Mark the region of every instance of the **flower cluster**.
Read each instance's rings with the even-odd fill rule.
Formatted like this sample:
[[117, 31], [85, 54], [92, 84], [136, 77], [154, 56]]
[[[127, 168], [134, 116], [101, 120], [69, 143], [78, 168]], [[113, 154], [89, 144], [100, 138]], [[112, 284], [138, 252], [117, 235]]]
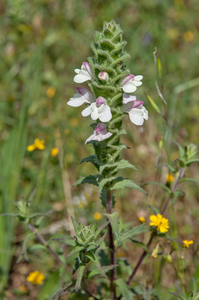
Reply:
[[151, 215], [150, 218], [151, 221], [150, 226], [156, 226], [157, 230], [161, 232], [162, 233], [164, 233], [168, 231], [169, 226], [168, 219], [164, 218], [161, 214], [156, 215], [158, 216], [154, 215]]
[[27, 278], [28, 281], [35, 285], [40, 284], [42, 284], [44, 279], [45, 279], [44, 275], [40, 272], [37, 270], [35, 271], [30, 273]]
[[[112, 134], [108, 132], [105, 123], [109, 122], [112, 118], [112, 112], [107, 99], [102, 96], [96, 98], [91, 92], [86, 89], [81, 87], [77, 87], [77, 93], [71, 98], [68, 100], [67, 104], [73, 107], [78, 107], [84, 104], [88, 105], [82, 112], [83, 117], [91, 116], [92, 120], [100, 120], [94, 132], [86, 141], [96, 140], [101, 141], [109, 138]], [[121, 91], [123, 90], [123, 99], [121, 109], [122, 113], [128, 113], [131, 121], [133, 123], [136, 125], [143, 125], [144, 119], [148, 121], [148, 112], [144, 106], [143, 107], [143, 102], [136, 99], [136, 96], [131, 95], [131, 93], [135, 92], [138, 86], [142, 85], [141, 79], [144, 77], [140, 75], [136, 76], [129, 74], [124, 77], [125, 78], [120, 79], [119, 84]], [[94, 73], [90, 64], [84, 61], [80, 69], [75, 69], [76, 74], [73, 80], [77, 83], [82, 83], [88, 81], [96, 80]], [[98, 79], [103, 82], [109, 82], [109, 75], [106, 71], [101, 71], [98, 75]]]

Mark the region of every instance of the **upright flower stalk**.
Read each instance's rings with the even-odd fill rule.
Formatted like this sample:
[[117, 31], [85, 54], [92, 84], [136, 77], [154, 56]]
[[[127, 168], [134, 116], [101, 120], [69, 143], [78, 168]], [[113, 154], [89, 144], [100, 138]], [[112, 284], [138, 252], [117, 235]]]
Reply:
[[[112, 214], [113, 203], [112, 194], [112, 190], [127, 187], [132, 187], [141, 191], [143, 190], [131, 180], [116, 176], [118, 171], [127, 167], [135, 169], [131, 164], [120, 158], [120, 152], [128, 146], [120, 143], [120, 135], [126, 133], [122, 126], [123, 117], [128, 113], [131, 122], [137, 125], [143, 125], [144, 121], [148, 119], [148, 113], [143, 105], [143, 101], [137, 100], [135, 95], [132, 95], [142, 83], [143, 76], [139, 75], [135, 76], [127, 69], [124, 62], [131, 57], [124, 49], [126, 43], [122, 37], [122, 30], [113, 20], [109, 23], [104, 21], [103, 32], [95, 32], [94, 37], [95, 41], [90, 45], [94, 53], [94, 57], [89, 57], [87, 62], [83, 62], [81, 68], [75, 70], [76, 74], [73, 80], [77, 83], [88, 82], [90, 91], [81, 87], [77, 87], [77, 93], [68, 101], [68, 105], [75, 107], [86, 105], [86, 108], [81, 112], [84, 117], [90, 116], [96, 123], [92, 124], [93, 132], [87, 139], [85, 143], [91, 143], [95, 151], [95, 156], [90, 156], [82, 161], [90, 161], [96, 168], [99, 174], [88, 176], [77, 181], [75, 185], [86, 182], [96, 184], [99, 188], [99, 192], [106, 195], [106, 211], [108, 219]], [[110, 223], [108, 226], [108, 237], [110, 253], [110, 265], [116, 265], [116, 258], [114, 242], [114, 233]], [[110, 279], [111, 299], [116, 299], [116, 291], [114, 282], [116, 279], [116, 267], [111, 272]]]

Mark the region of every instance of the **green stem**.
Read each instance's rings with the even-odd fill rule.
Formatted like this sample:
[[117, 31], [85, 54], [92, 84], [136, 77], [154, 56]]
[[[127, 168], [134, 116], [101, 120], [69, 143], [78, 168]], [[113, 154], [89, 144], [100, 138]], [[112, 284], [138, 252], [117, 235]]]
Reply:
[[[116, 263], [116, 252], [114, 242], [114, 238], [112, 228], [110, 224], [108, 224], [108, 237], [109, 241], [110, 257], [110, 263], [111, 265], [115, 265]], [[114, 282], [116, 279], [117, 274], [116, 273], [116, 268], [113, 268], [110, 272], [110, 291], [111, 295], [110, 298], [111, 300], [115, 300], [116, 298], [116, 287]], [[112, 192], [109, 190], [107, 190], [106, 193], [106, 210], [107, 214], [112, 214]]]

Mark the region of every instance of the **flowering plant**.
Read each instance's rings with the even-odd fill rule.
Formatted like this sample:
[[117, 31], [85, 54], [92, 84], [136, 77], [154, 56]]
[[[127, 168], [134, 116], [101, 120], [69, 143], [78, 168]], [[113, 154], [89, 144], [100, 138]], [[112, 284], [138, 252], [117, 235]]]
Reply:
[[[193, 244], [192, 240], [181, 240], [169, 235], [169, 220], [164, 216], [170, 204], [174, 205], [179, 195], [184, 193], [178, 189], [180, 183], [187, 180], [183, 177], [188, 166], [199, 160], [195, 157], [198, 153], [196, 145], [191, 144], [184, 148], [179, 145], [179, 157], [173, 165], [168, 164], [169, 171], [176, 175], [174, 182], [172, 175], [167, 176], [166, 184], [155, 182], [150, 183], [158, 185], [165, 190], [168, 195], [161, 209], [151, 206], [153, 213], [149, 218], [151, 222], [147, 222], [143, 215], [139, 218], [141, 225], [131, 228], [131, 224], [126, 224], [119, 220], [119, 213], [113, 212], [114, 206], [113, 191], [126, 188], [133, 188], [145, 194], [145, 189], [135, 183], [133, 179], [128, 179], [118, 175], [119, 171], [126, 168], [136, 170], [135, 166], [120, 157], [122, 150], [129, 147], [120, 142], [121, 135], [126, 133], [122, 126], [123, 118], [128, 115], [132, 123], [137, 126], [142, 126], [148, 119], [148, 112], [143, 101], [137, 99], [134, 94], [142, 83], [143, 75], [132, 75], [124, 63], [130, 56], [124, 49], [126, 43], [122, 37], [122, 29], [113, 21], [104, 23], [103, 32], [95, 32], [95, 40], [91, 47], [94, 53], [94, 57], [89, 57], [87, 62], [82, 63], [81, 69], [76, 69], [74, 80], [77, 84], [87, 82], [90, 90], [77, 86], [77, 93], [69, 99], [68, 105], [73, 107], [86, 106], [82, 112], [82, 116], [91, 118], [94, 122], [89, 126], [94, 132], [86, 139], [85, 144], [91, 144], [95, 153], [85, 158], [81, 162], [90, 162], [97, 169], [97, 174], [82, 177], [75, 182], [74, 186], [87, 183], [97, 186], [105, 211], [106, 222], [99, 227], [95, 224], [85, 226], [80, 224], [72, 218], [75, 234], [74, 238], [54, 238], [47, 242], [38, 231], [41, 219], [36, 218], [42, 214], [31, 213], [31, 201], [33, 197], [26, 202], [21, 200], [16, 206], [17, 211], [14, 215], [27, 224], [31, 232], [24, 241], [23, 249], [25, 258], [27, 259], [27, 244], [29, 239], [36, 236], [44, 247], [62, 266], [61, 274], [65, 273], [70, 274], [71, 280], [66, 282], [63, 280], [62, 288], [54, 295], [52, 299], [57, 299], [70, 291], [73, 298], [73, 293], [77, 293], [79, 297], [86, 297], [90, 299], [131, 300], [135, 295], [141, 299], [146, 299], [141, 289], [136, 286], [131, 286], [132, 281], [145, 258], [149, 255], [153, 257], [162, 256], [164, 262], [173, 263], [172, 257], [173, 247], [169, 253], [163, 253], [162, 239], [164, 238], [183, 247], [183, 250]], [[133, 267], [125, 260], [116, 259], [116, 249], [126, 247], [126, 241], [131, 241], [143, 249], [140, 257]], [[58, 255], [50, 246], [52, 240], [72, 248], [67, 257]], [[27, 280], [35, 284], [42, 284], [45, 276], [37, 270], [28, 276]], [[28, 145], [28, 151], [45, 149], [44, 140], [36, 139], [33, 145]], [[146, 232], [150, 235], [148, 243], [144, 243], [134, 237]], [[162, 116], [161, 111], [151, 97], [147, 95], [148, 100], [157, 113]], [[72, 271], [67, 263], [67, 259], [74, 256], [76, 261]], [[181, 271], [176, 271], [182, 287], [186, 284]], [[59, 152], [59, 148], [52, 148], [51, 156], [56, 156]], [[157, 242], [155, 248], [151, 249], [153, 240]], [[182, 263], [183, 257], [180, 255], [178, 263]], [[157, 298], [151, 290], [150, 297]], [[90, 285], [95, 287], [90, 290]], [[184, 289], [185, 295], [188, 290]], [[177, 270], [175, 264], [173, 269]]]

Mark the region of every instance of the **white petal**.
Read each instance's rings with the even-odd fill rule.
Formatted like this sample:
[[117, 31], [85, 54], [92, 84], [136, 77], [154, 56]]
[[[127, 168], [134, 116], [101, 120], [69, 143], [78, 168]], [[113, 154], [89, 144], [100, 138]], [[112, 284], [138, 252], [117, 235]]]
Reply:
[[142, 84], [142, 82], [140, 81], [136, 81], [134, 80], [133, 82], [135, 86], [141, 86]]
[[80, 71], [80, 69], [75, 69], [74, 71], [78, 74]]
[[95, 138], [96, 134], [94, 132], [85, 142], [86, 145], [89, 141], [94, 140], [95, 140]]
[[129, 113], [129, 115], [131, 122], [135, 124], [136, 125], [143, 125], [144, 122], [143, 113], [141, 109], [132, 109]]
[[74, 81], [77, 83], [82, 83], [86, 81], [91, 79], [91, 77], [86, 71], [82, 70], [80, 70], [78, 74], [74, 77]]
[[107, 122], [111, 120], [112, 116], [111, 110], [109, 106], [107, 105], [105, 105], [104, 108], [103, 112], [100, 114], [99, 119], [101, 122]]
[[74, 107], [78, 107], [82, 105], [84, 103], [90, 103], [85, 97], [79, 94], [75, 94], [74, 97], [70, 98], [68, 102], [67, 103], [68, 105]]
[[130, 93], [136, 91], [137, 88], [136, 87], [133, 83], [134, 82], [128, 82], [128, 83], [122, 86], [123, 91], [127, 93]]
[[96, 109], [92, 111], [91, 116], [92, 120], [97, 120], [99, 117], [98, 109]]
[[139, 81], [140, 81], [144, 78], [143, 77], [142, 75], [138, 75], [134, 77], [134, 80]]
[[82, 116], [86, 117], [90, 115], [92, 111], [91, 106], [92, 105], [89, 106], [83, 110], [81, 114], [82, 114]]

